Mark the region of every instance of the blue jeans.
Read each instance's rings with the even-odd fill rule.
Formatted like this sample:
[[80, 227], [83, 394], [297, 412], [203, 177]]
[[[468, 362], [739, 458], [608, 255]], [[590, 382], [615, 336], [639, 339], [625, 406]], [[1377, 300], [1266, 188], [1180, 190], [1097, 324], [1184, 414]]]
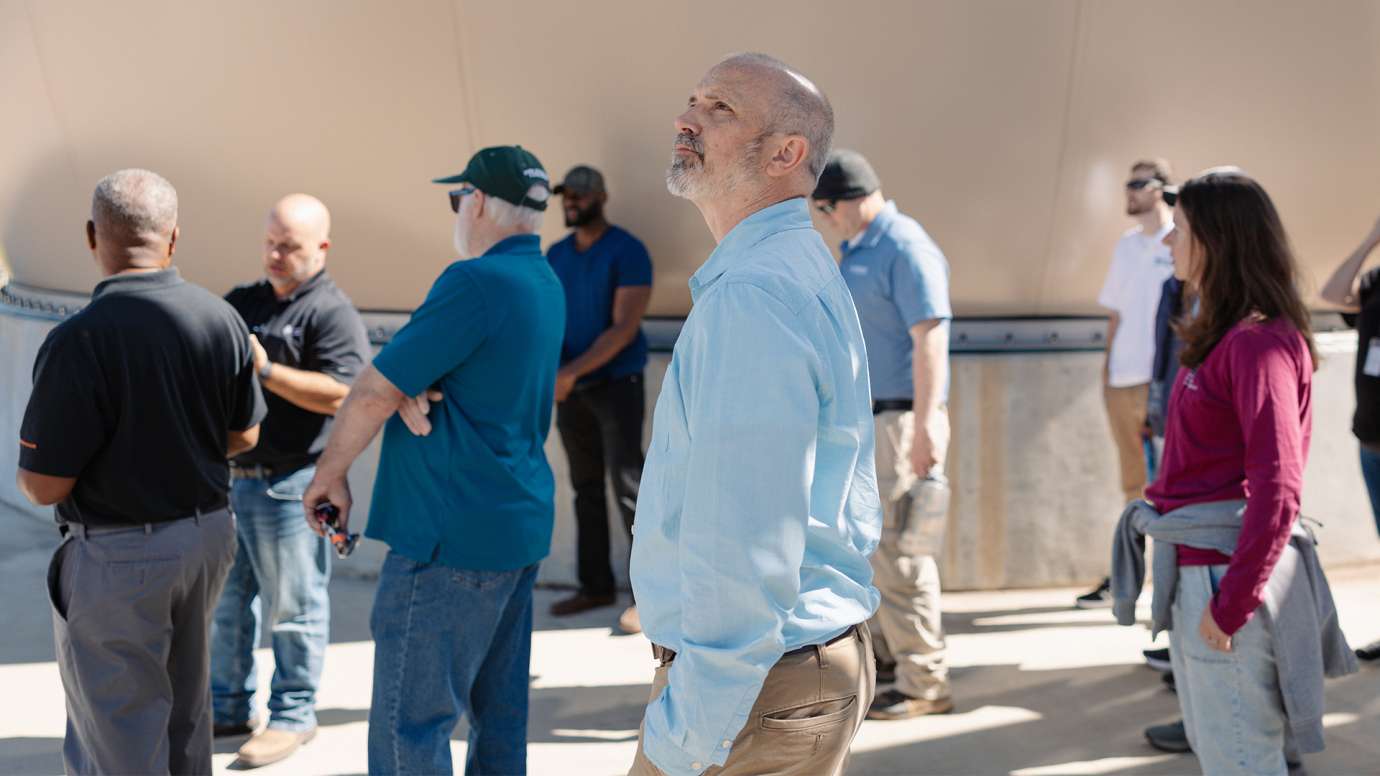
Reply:
[[462, 713], [468, 717], [469, 729], [466, 774], [525, 775], [530, 651], [532, 624], [532, 593], [538, 565], [510, 571], [476, 571], [418, 562], [390, 551], [382, 567], [370, 624], [375, 643], [374, 678], [368, 733], [368, 769], [370, 774], [452, 774], [450, 738]]
[[1380, 454], [1361, 446], [1359, 453], [1362, 472], [1369, 496], [1374, 518], [1376, 522], [1378, 532], [1380, 532]]
[[269, 702], [269, 727], [300, 732], [316, 727], [315, 700], [329, 638], [329, 610], [328, 587], [331, 565], [329, 543], [309, 530], [302, 509], [302, 495], [316, 470], [313, 465], [272, 479], [238, 479], [232, 484], [231, 503], [237, 519], [238, 551], [214, 616], [211, 641], [211, 675], [214, 715], [217, 724], [240, 724], [250, 718], [257, 681], [252, 651], [259, 642], [264, 600], [268, 609], [275, 665]]
[[1225, 653], [1211, 649], [1198, 633], [1203, 612], [1209, 605], [1228, 566], [1224, 565], [1180, 567], [1173, 608], [1170, 652], [1186, 734], [1205, 776], [1262, 776], [1286, 774], [1287, 725], [1273, 652], [1273, 639], [1267, 617], [1260, 610], [1232, 638], [1231, 652]]

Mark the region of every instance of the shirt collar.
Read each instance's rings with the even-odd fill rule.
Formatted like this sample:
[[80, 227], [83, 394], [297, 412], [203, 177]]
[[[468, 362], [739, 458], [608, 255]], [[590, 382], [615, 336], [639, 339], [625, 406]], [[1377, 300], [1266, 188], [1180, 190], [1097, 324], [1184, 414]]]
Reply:
[[745, 261], [743, 253], [763, 240], [775, 234], [796, 229], [813, 229], [805, 197], [795, 197], [759, 210], [741, 221], [723, 238], [704, 264], [691, 277], [689, 283], [692, 300], [696, 300], [701, 293], [731, 269]]
[[492, 246], [480, 256], [525, 253], [535, 253], [540, 254], [540, 237], [535, 234], [519, 234], [505, 238]]
[[116, 275], [99, 282], [91, 294], [92, 301], [102, 296], [123, 293], [131, 293], [146, 290], [169, 287], [183, 282], [177, 267], [170, 267], [163, 270]]
[[854, 250], [864, 247], [875, 247], [898, 211], [894, 201], [888, 200], [884, 206], [861, 236], [855, 240], [845, 241], [841, 247], [841, 252], [846, 255]]
[[327, 274], [325, 268], [305, 281], [296, 288], [286, 297], [281, 300], [284, 302], [292, 302], [297, 300], [304, 296], [313, 290], [323, 285], [327, 280]]

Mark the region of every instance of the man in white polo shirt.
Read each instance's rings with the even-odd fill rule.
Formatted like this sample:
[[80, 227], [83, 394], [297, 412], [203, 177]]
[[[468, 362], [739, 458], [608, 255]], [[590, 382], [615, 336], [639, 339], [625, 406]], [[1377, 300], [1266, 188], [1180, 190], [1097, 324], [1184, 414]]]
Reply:
[[[1112, 263], [1097, 302], [1108, 311], [1108, 354], [1104, 370], [1104, 396], [1111, 432], [1118, 451], [1121, 489], [1126, 502], [1142, 498], [1148, 475], [1145, 430], [1148, 395], [1155, 353], [1155, 321], [1163, 283], [1172, 275], [1173, 265], [1169, 250], [1161, 241], [1173, 227], [1171, 207], [1165, 202], [1164, 189], [1170, 182], [1171, 171], [1167, 162], [1158, 158], [1135, 162], [1126, 185], [1127, 214], [1139, 222], [1122, 236], [1115, 247]], [[1104, 579], [1097, 589], [1076, 599], [1079, 609], [1111, 606], [1108, 582]]]

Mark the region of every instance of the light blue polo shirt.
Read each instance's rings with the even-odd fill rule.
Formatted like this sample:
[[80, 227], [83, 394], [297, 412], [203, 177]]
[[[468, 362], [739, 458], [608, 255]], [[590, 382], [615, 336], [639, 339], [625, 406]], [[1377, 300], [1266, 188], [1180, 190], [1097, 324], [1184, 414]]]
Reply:
[[405, 395], [415, 396], [436, 385], [445, 397], [431, 408], [432, 433], [424, 437], [414, 436], [396, 413], [386, 424], [366, 535], [389, 544], [393, 551], [422, 563], [433, 561], [458, 569], [512, 570], [536, 563], [548, 554], [552, 535], [554, 482], [543, 448], [550, 424], [556, 373], [565, 323], [565, 300], [561, 284], [543, 255], [536, 234], [506, 238], [477, 259], [452, 263], [437, 280], [423, 303], [374, 360], [374, 366]]
[[913, 399], [912, 355], [913, 351], [910, 328], [923, 320], [941, 319], [946, 333], [952, 314], [949, 297], [949, 267], [944, 255], [917, 221], [898, 212], [894, 202], [889, 201], [858, 240], [843, 245], [840, 269], [855, 302], [866, 346], [873, 400]]

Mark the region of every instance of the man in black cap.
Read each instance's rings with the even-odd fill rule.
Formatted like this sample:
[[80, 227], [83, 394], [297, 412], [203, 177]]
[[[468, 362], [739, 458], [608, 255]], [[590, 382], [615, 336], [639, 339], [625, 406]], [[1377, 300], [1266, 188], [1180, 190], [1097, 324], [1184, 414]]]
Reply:
[[250, 333], [234, 309], [218, 297], [182, 279], [171, 261], [179, 233], [177, 193], [166, 179], [146, 170], [128, 169], [109, 175], [96, 185], [86, 239], [105, 278], [95, 287], [90, 305], [50, 331], [36, 358], [33, 389], [21, 428], [18, 486], [34, 504], [55, 505], [63, 536], [48, 572], [58, 664], [66, 695], [68, 723], [63, 753], [67, 773], [211, 773], [212, 743], [208, 635], [212, 612], [236, 553], [235, 520], [226, 505], [230, 479], [226, 458], [254, 448], [265, 409], [254, 370]]
[[[605, 480], [606, 468], [612, 475], [614, 492], [625, 529], [631, 534], [644, 458], [642, 443], [645, 400], [643, 373], [647, 360], [647, 342], [640, 325], [651, 295], [652, 266], [644, 244], [624, 229], [610, 224], [603, 214], [608, 195], [601, 172], [583, 165], [572, 168], [553, 191], [562, 197], [566, 225], [574, 231], [548, 249], [547, 258], [563, 285], [566, 299], [566, 329], [556, 387], [557, 426], [568, 457], [575, 498], [579, 592], [552, 605], [551, 614], [562, 617], [615, 603], [616, 594], [609, 549], [609, 522]], [[641, 631], [635, 606], [629, 606], [618, 620], [627, 634]]]
[[876, 696], [868, 715], [870, 719], [900, 719], [949, 711], [952, 707], [940, 607], [940, 578], [936, 558], [947, 513], [948, 485], [943, 472], [950, 432], [947, 413], [949, 321], [952, 317], [948, 292], [948, 265], [944, 255], [918, 222], [898, 212], [895, 203], [884, 199], [876, 172], [859, 152], [841, 149], [832, 153], [811, 199], [827, 231], [842, 240], [840, 270], [854, 298], [866, 345], [873, 404], [878, 489], [883, 501], [884, 525], [880, 546], [871, 559], [882, 603], [872, 623], [878, 666], [878, 682], [895, 681], [895, 687]]
[[462, 713], [470, 720], [466, 773], [525, 774], [532, 595], [538, 564], [549, 552], [553, 521], [554, 481], [543, 448], [550, 424], [565, 311], [561, 285], [542, 254], [537, 234], [550, 192], [547, 175], [535, 156], [517, 146], [500, 146], [479, 150], [461, 174], [436, 181], [459, 185], [448, 194], [455, 217], [455, 247], [461, 258], [443, 271], [420, 306], [352, 386], [303, 498], [307, 521], [320, 534], [324, 529], [317, 508], [330, 502], [338, 510], [337, 527], [347, 531], [352, 500], [346, 476], [350, 465], [386, 423], [366, 534], [391, 546], [380, 575], [371, 622], [375, 646], [373, 694], [369, 717], [369, 773], [451, 773], [450, 737]]

